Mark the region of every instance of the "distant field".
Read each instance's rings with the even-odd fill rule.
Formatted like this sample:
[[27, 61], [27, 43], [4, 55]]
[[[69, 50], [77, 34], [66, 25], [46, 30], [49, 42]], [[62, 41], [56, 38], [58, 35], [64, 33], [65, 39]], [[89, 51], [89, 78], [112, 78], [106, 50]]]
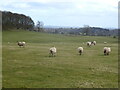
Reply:
[[[75, 35], [70, 36], [51, 34], [33, 32], [25, 31], [3, 31], [3, 42], [2, 40], [3, 45], [2, 49], [3, 49], [2, 53], [3, 75], [3, 87], [8, 88], [118, 88], [118, 45], [117, 38], [110, 37], [90, 36], [73, 36]], [[54, 45], [57, 49], [57, 56], [55, 57], [49, 57], [49, 48], [53, 46]], [[103, 53], [103, 46], [107, 46], [111, 47], [112, 51], [109, 56], [104, 56]], [[26, 40], [27, 44], [25, 48], [21, 48], [17, 46], [16, 41]], [[97, 46], [87, 47], [85, 42], [89, 41], [93, 41], [93, 40], [97, 41]], [[78, 55], [77, 49], [80, 45], [84, 48], [84, 52], [82, 56]], [[104, 41], [108, 42], [108, 44], [103, 44]]]

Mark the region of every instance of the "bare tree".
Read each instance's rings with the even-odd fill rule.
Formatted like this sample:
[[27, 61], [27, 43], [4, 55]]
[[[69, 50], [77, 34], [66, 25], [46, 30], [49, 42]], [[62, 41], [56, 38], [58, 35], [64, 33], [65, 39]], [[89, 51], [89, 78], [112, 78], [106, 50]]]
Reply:
[[44, 23], [42, 21], [38, 21], [36, 26], [38, 30], [38, 32], [43, 32], [44, 31], [43, 27]]
[[88, 25], [84, 25], [83, 32], [82, 30], [83, 35], [89, 35], [90, 30], [90, 26]]

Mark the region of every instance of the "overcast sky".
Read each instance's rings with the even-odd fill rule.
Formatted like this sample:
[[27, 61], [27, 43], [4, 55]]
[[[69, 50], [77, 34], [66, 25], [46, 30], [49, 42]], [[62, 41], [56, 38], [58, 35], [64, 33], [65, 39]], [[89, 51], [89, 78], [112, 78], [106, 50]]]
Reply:
[[0, 3], [0, 10], [5, 11], [10, 11], [14, 13], [17, 13], [24, 14], [31, 17], [35, 23], [39, 20], [44, 22], [44, 25], [63, 26], [67, 26], [74, 27], [72, 26], [78, 27], [82, 27], [85, 25], [93, 26], [98, 27], [102, 27], [106, 28], [113, 27], [117, 28], [118, 26], [118, 1], [120, 0], [1, 0]]

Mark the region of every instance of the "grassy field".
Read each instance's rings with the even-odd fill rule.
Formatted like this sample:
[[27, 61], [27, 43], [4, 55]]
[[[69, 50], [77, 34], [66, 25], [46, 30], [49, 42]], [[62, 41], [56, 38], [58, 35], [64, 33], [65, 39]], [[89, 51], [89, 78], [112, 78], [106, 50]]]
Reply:
[[0, 90], [2, 87], [2, 31], [0, 29]]
[[[3, 43], [2, 41], [3, 46], [2, 49], [3, 49], [2, 53], [3, 75], [3, 87], [10, 88], [117, 88], [118, 86], [118, 45], [117, 38], [110, 37], [90, 36], [73, 36], [75, 35], [70, 36], [60, 35], [41, 33], [25, 31], [4, 31], [3, 34]], [[49, 48], [53, 46], [54, 45], [57, 49], [57, 56], [55, 57], [49, 57]], [[103, 53], [103, 46], [107, 46], [111, 47], [112, 51], [109, 56], [104, 56]], [[26, 40], [27, 44], [25, 48], [21, 48], [17, 46], [16, 41]], [[97, 41], [97, 45], [96, 46], [88, 47], [82, 42], [86, 43], [88, 41], [93, 41], [93, 40]], [[84, 48], [84, 52], [82, 56], [78, 55], [77, 49], [80, 45]], [[103, 44], [104, 41], [108, 42], [108, 44]]]

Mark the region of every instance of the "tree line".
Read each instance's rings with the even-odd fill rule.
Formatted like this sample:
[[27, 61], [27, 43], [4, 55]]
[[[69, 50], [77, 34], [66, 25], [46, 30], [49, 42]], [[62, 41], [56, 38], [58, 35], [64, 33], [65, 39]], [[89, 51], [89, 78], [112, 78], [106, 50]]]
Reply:
[[69, 28], [71, 27], [67, 28], [48, 28], [50, 27], [44, 28], [45, 32], [49, 33], [58, 34], [73, 35], [89, 36], [118, 36], [118, 31], [120, 30], [116, 29], [113, 29], [111, 30], [103, 28], [97, 27], [89, 27], [91, 26], [87, 27], [86, 26], [84, 27], [78, 28], [80, 27], [76, 28]]
[[3, 30], [11, 29], [14, 28], [19, 29], [32, 30], [34, 27], [34, 22], [31, 18], [31, 17], [21, 14], [14, 13], [6, 11], [1, 11], [2, 13], [2, 26]]
[[84, 25], [84, 27], [82, 28], [71, 28], [73, 27], [69, 28], [46, 28], [44, 27], [43, 29], [44, 23], [42, 21], [38, 21], [36, 24], [36, 26], [33, 20], [31, 19], [32, 18], [23, 14], [13, 13], [9, 11], [0, 11], [1, 14], [2, 12], [2, 28], [3, 30], [18, 29], [31, 30], [29, 31], [42, 32], [52, 33], [59, 34], [72, 34], [77, 35], [92, 36], [118, 36], [118, 30], [113, 30], [115, 29], [111, 30], [97, 27], [91, 27], [88, 25]]

